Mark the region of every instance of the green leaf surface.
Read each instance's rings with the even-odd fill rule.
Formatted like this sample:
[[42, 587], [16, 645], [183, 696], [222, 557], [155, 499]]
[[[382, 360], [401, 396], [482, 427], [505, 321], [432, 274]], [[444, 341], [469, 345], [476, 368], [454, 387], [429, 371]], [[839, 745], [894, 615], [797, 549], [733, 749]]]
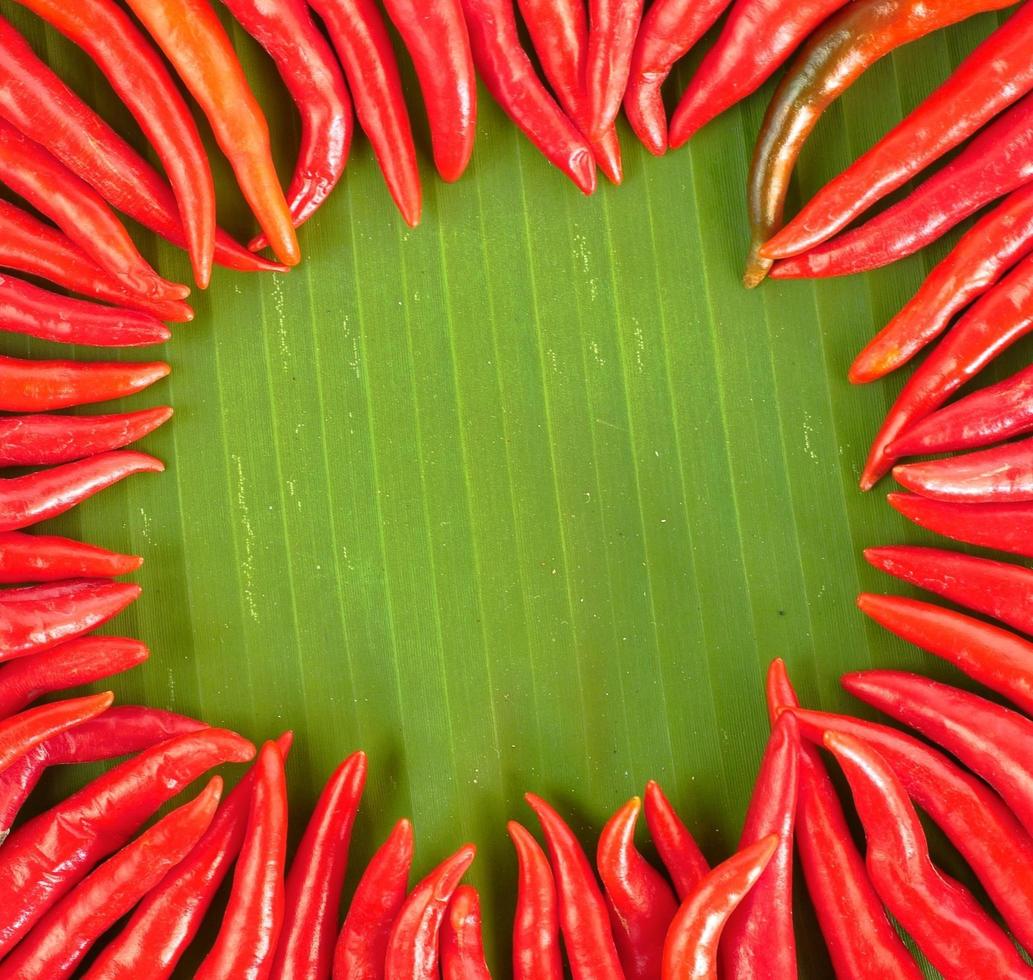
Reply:
[[[144, 597], [113, 627], [153, 645], [150, 664], [114, 682], [120, 700], [177, 709], [263, 740], [291, 727], [297, 736], [289, 767], [296, 835], [323, 782], [342, 756], [362, 746], [371, 756], [370, 783], [353, 842], [353, 876], [399, 816], [415, 819], [420, 873], [468, 839], [481, 849], [471, 879], [483, 889], [492, 965], [505, 977], [515, 864], [504, 822], [534, 820], [521, 795], [531, 789], [556, 803], [591, 847], [606, 816], [653, 777], [662, 782], [713, 861], [733, 850], [767, 732], [762, 677], [771, 658], [785, 657], [805, 702], [829, 708], [851, 707], [836, 682], [840, 672], [879, 665], [951, 673], [863, 620], [853, 605], [858, 590], [901, 590], [863, 563], [862, 546], [929, 540], [884, 504], [885, 486], [865, 497], [855, 487], [868, 442], [902, 380], [852, 389], [845, 372], [858, 348], [911, 294], [947, 245], [873, 275], [815, 284], [770, 284], [748, 293], [738, 283], [748, 238], [744, 210], [745, 170], [771, 87], [705, 129], [686, 150], [653, 160], [623, 128], [627, 183], [584, 200], [483, 97], [477, 154], [467, 178], [450, 187], [433, 178], [419, 98], [412, 98], [426, 177], [426, 220], [413, 232], [395, 214], [367, 144], [359, 139], [343, 186], [301, 234], [306, 262], [286, 277], [219, 273], [165, 351], [174, 374], [130, 405], [172, 404], [177, 416], [144, 444], [169, 464], [165, 476], [135, 477], [47, 528], [144, 555]], [[803, 156], [793, 206], [845, 166], [938, 83], [996, 22], [985, 16], [905, 49], [874, 68], [826, 117]], [[29, 17], [6, 9], [63, 77], [142, 147], [131, 119], [84, 56]], [[296, 116], [269, 62], [240, 29], [232, 35], [269, 115], [285, 176], [296, 144]], [[802, 976], [830, 975], [812, 917], [800, 907]], [[217, 166], [226, 224], [242, 236], [251, 228], [223, 161]], [[143, 235], [140, 240], [165, 274], [187, 278], [185, 257]], [[3, 353], [55, 357], [59, 348], [3, 337]], [[44, 783], [41, 805], [84, 780], [77, 772]], [[997, 379], [1029, 357], [1028, 345], [991, 370]], [[672, 92], [686, 85], [699, 55], [680, 65]], [[965, 874], [947, 848], [939, 848], [953, 873]]]

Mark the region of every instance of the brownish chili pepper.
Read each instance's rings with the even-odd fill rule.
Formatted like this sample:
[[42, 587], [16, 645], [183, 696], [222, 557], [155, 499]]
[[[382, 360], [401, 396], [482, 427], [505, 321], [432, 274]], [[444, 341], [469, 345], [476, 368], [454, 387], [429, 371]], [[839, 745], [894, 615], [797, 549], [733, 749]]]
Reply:
[[1033, 437], [1022, 440], [970, 453], [931, 461], [898, 465], [893, 468], [894, 478], [904, 487], [921, 495], [935, 499], [965, 503], [1033, 502]]
[[708, 862], [691, 834], [658, 784], [651, 780], [647, 785], [644, 798], [644, 814], [651, 836], [680, 900], [684, 900], [697, 886], [710, 869]]
[[593, 141], [601, 140], [612, 128], [616, 120], [627, 89], [632, 57], [642, 20], [644, 4], [643, 0], [588, 0], [590, 29], [585, 59], [584, 73], [587, 102], [588, 136]]
[[18, 584], [34, 582], [48, 582], [77, 578], [108, 578], [130, 574], [141, 567], [143, 559], [137, 556], [123, 555], [73, 540], [54, 536], [34, 535], [21, 532], [0, 532], [0, 584]]
[[127, 396], [143, 390], [170, 373], [169, 365], [163, 362], [134, 363], [128, 362], [85, 362], [62, 360], [39, 361], [0, 356], [0, 411], [15, 412], [41, 412], [106, 401]]
[[110, 707], [114, 699], [112, 691], [101, 694], [57, 702], [30, 709], [0, 722], [0, 774], [42, 742], [102, 713]]
[[963, 504], [933, 500], [919, 495], [892, 493], [887, 495], [888, 502], [899, 512], [920, 526], [959, 541], [1033, 558], [1033, 504]]
[[462, 885], [457, 888], [442, 926], [441, 937], [441, 980], [490, 980], [490, 974], [485, 960], [480, 902], [476, 889], [468, 885]]
[[513, 931], [513, 980], [562, 980], [564, 975], [560, 939], [560, 921], [554, 877], [546, 855], [531, 833], [519, 823], [510, 820], [507, 828], [518, 858], [518, 881], [517, 900]]

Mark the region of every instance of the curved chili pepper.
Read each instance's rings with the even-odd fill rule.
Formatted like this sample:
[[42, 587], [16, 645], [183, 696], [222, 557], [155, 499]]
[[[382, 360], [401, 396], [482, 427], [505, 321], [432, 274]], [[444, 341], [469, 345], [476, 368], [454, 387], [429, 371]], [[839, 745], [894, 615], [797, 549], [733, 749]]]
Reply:
[[[85, 975], [84, 980], [123, 980], [144, 975], [160, 980], [165, 980], [172, 975], [183, 954], [194, 939], [219, 889], [241, 848], [247, 829], [255, 783], [259, 770], [257, 765], [249, 770], [219, 808], [204, 835], [178, 865], [143, 899], [122, 931], [107, 945]], [[290, 750], [293, 739], [292, 733], [285, 733], [276, 743], [284, 757]]]
[[0, 591], [0, 661], [40, 652], [91, 631], [117, 615], [138, 598], [142, 590], [136, 584], [90, 579], [75, 579], [61, 582]]
[[778, 835], [772, 835], [752, 844], [709, 872], [696, 889], [682, 904], [668, 933], [663, 952], [663, 980], [718, 980], [718, 946], [727, 921], [762, 876], [778, 846]]
[[[867, 874], [864, 861], [855, 844], [835, 788], [815, 747], [800, 743], [795, 838], [807, 886], [836, 976], [851, 977], [893, 977], [902, 980], [918, 980], [923, 976], [891, 924]], [[769, 716], [774, 725], [783, 710], [797, 708], [799, 703], [782, 660], [776, 659], [769, 668], [766, 690]], [[799, 714], [792, 712], [799, 724]]]
[[534, 811], [543, 829], [557, 888], [561, 927], [571, 973], [575, 980], [623, 980], [622, 967], [610, 924], [608, 908], [588, 860], [572, 830], [553, 808], [538, 796], [528, 793], [524, 798]]
[[271, 966], [284, 915], [284, 869], [286, 854], [287, 817], [287, 794], [282, 753], [275, 742], [267, 742], [260, 750], [247, 827], [221, 927], [213, 947], [194, 975], [197, 980], [236, 980], [241, 977], [266, 977]]
[[764, 874], [728, 921], [721, 957], [729, 976], [780, 978], [797, 977], [797, 968], [792, 913], [793, 838], [799, 771], [799, 740], [794, 719], [788, 715], [775, 723], [755, 784], [739, 845], [740, 850], [772, 834], [779, 836], [779, 845]]
[[415, 887], [402, 906], [392, 927], [387, 947], [384, 974], [385, 980], [431, 980], [439, 975], [439, 943], [441, 926], [453, 895], [476, 855], [476, 847], [467, 845], [443, 862]]
[[107, 578], [125, 575], [138, 570], [144, 562], [141, 557], [124, 555], [65, 538], [14, 532], [0, 532], [0, 584], [18, 584], [32, 582], [47, 582], [78, 578]]
[[658, 784], [653, 780], [647, 784], [644, 799], [644, 814], [650, 834], [680, 900], [684, 899], [693, 892], [710, 869], [708, 862], [691, 834]]
[[624, 110], [630, 124], [640, 140], [653, 155], [662, 156], [668, 148], [668, 130], [667, 115], [662, 96], [662, 86], [677, 62], [686, 55], [715, 23], [730, 4], [732, 0], [655, 0], [645, 13], [637, 38], [630, 68], [628, 85], [624, 100]]
[[861, 481], [861, 489], [870, 489], [894, 464], [889, 448], [909, 427], [944, 404], [950, 396], [1004, 351], [1033, 329], [1033, 254], [1021, 262], [998, 286], [975, 303], [914, 373], [888, 413], [872, 445]]
[[748, 199], [751, 230], [751, 251], [744, 280], [747, 286], [756, 286], [765, 277], [773, 262], [760, 251], [781, 226], [786, 194], [801, 149], [825, 110], [875, 62], [903, 45], [983, 11], [1000, 9], [1011, 5], [1015, 0], [859, 0], [847, 4], [810, 37], [775, 93], [762, 126], [751, 167]]
[[[910, 798], [939, 826], [969, 865], [1015, 936], [1025, 947], [1033, 943], [1033, 875], [1030, 871], [1033, 840], [996, 793], [933, 748], [895, 729], [845, 716], [793, 709], [804, 737], [820, 745], [827, 730], [852, 736], [871, 746], [889, 764]], [[891, 970], [884, 975], [897, 976]]]
[[1026, 965], [1006, 934], [1000, 929], [961, 884], [947, 878], [931, 863], [925, 834], [918, 817], [899, 780], [877, 752], [855, 738], [830, 732], [823, 739], [846, 775], [868, 842], [867, 865], [872, 882], [888, 907], [930, 961], [947, 980], [960, 980], [974, 976], [1033, 977], [1033, 971]]
[[1033, 438], [943, 459], [894, 466], [893, 474], [896, 481], [909, 490], [934, 499], [964, 503], [1000, 503], [1033, 501]]
[[513, 936], [513, 980], [562, 980], [564, 975], [560, 939], [560, 922], [555, 882], [547, 857], [533, 836], [520, 823], [509, 821], [507, 828], [518, 858], [518, 887]]
[[840, 681], [849, 693], [921, 733], [950, 752], [997, 791], [1028, 831], [1033, 832], [1033, 722], [1016, 712], [958, 689], [915, 675], [891, 671], [866, 671], [844, 676]]
[[1021, 6], [1015, 14], [968, 55], [945, 82], [925, 99], [910, 115], [838, 177], [831, 181], [761, 250], [767, 258], [781, 259], [808, 251], [847, 227], [853, 220], [972, 135], [1033, 88], [1033, 66], [1027, 54], [1033, 39], [1033, 8]]
[[125, 397], [143, 390], [170, 373], [170, 366], [163, 362], [136, 363], [120, 362], [85, 362], [62, 360], [39, 361], [0, 356], [0, 411], [17, 412], [38, 412], [77, 406]]
[[897, 458], [914, 455], [927, 455], [952, 451], [979, 448], [1033, 431], [1033, 365], [1004, 381], [973, 393], [935, 412], [909, 428], [889, 447], [889, 453]]
[[360, 125], [370, 141], [392, 198], [406, 223], [412, 228], [419, 224], [422, 210], [422, 192], [411, 126], [396, 58], [383, 17], [373, 0], [311, 0], [310, 5], [322, 19], [344, 70]]
[[476, 889], [468, 885], [462, 885], [457, 888], [442, 926], [441, 935], [441, 980], [490, 980], [490, 974], [485, 960], [480, 900]]
[[591, 195], [597, 186], [593, 150], [572, 121], [566, 116], [541, 83], [530, 60], [521, 45], [517, 23], [511, 0], [462, 0], [476, 67], [491, 95], [546, 158], [568, 176], [583, 193]]
[[0, 772], [4, 771], [18, 759], [46, 740], [102, 713], [113, 704], [114, 696], [111, 691], [101, 694], [57, 702], [30, 709], [0, 722]]
[[633, 54], [642, 19], [644, 4], [643, 0], [588, 0], [590, 28], [585, 60], [584, 74], [587, 99], [588, 137], [594, 141], [602, 139], [612, 128], [618, 116], [627, 88]]
[[162, 472], [165, 465], [152, 457], [132, 451], [114, 451], [90, 458], [39, 471], [20, 477], [0, 480], [0, 531], [18, 530], [64, 513], [89, 497], [131, 475], [146, 472]]
[[367, 760], [364, 753], [358, 752], [346, 759], [330, 779], [317, 804], [295, 856], [286, 883], [285, 916], [270, 977], [276, 980], [300, 980], [329, 977], [333, 963], [341, 891], [346, 873], [351, 831], [359, 808], [367, 773]]
[[873, 566], [891, 575], [1033, 635], [1033, 570], [1017, 565], [980, 558], [956, 552], [922, 547], [901, 546], [865, 549], [865, 557]]
[[598, 843], [597, 866], [610, 908], [613, 932], [625, 977], [629, 980], [648, 980], [660, 976], [664, 938], [678, 908], [674, 893], [661, 874], [648, 863], [633, 845], [637, 820], [642, 807], [641, 800], [636, 797], [618, 811], [605, 826]]
[[383, 980], [387, 950], [392, 928], [405, 901], [413, 852], [413, 828], [409, 821], [403, 819], [397, 823], [390, 835], [374, 856], [361, 878], [351, 902], [335, 951], [333, 971], [334, 980]]
[[990, 289], [1019, 261], [1033, 251], [1033, 182], [1010, 194], [1004, 202], [965, 233], [952, 251], [930, 274], [914, 297], [867, 346], [852, 364], [848, 375], [852, 383], [866, 383], [883, 377], [905, 364], [945, 331], [955, 316]]
[[974, 505], [943, 502], [916, 495], [891, 493], [887, 495], [888, 502], [899, 512], [920, 526], [958, 541], [1033, 558], [1033, 504], [994, 504]]
[[194, 780], [212, 768], [225, 762], [245, 762], [254, 756], [254, 747], [237, 734], [219, 729], [205, 729], [160, 743], [109, 771], [67, 799], [14, 830], [0, 849], [0, 892], [9, 899], [0, 907], [0, 954], [6, 955], [41, 917], [88, 873], [97, 862], [121, 847], [156, 810]]
[[67, 641], [48, 651], [14, 661], [0, 669], [0, 719], [12, 715], [47, 694], [95, 682], [127, 671], [144, 662], [149, 656], [149, 649], [137, 640], [103, 636], [86, 636]]
[[0, 417], [0, 466], [37, 466], [61, 464], [122, 448], [143, 438], [166, 422], [172, 416], [172, 408], [159, 407], [130, 413], [101, 416], [76, 416], [30, 415]]

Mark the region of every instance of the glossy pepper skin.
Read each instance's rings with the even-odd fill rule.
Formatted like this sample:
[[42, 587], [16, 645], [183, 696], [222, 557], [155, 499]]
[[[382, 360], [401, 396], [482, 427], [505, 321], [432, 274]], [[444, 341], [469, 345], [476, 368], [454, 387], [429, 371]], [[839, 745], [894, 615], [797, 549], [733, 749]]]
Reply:
[[100, 548], [62, 537], [29, 534], [21, 532], [0, 532], [0, 584], [8, 585], [36, 582], [50, 582], [76, 578], [108, 578], [130, 574], [141, 567], [143, 559], [136, 556], [122, 555]]
[[285, 916], [270, 977], [276, 980], [318, 980], [330, 977], [337, 934], [339, 904], [346, 872], [351, 833], [361, 800], [367, 773], [367, 758], [360, 751], [345, 760], [330, 779], [317, 804], [295, 856], [286, 883]]
[[310, 4], [323, 21], [344, 70], [360, 125], [370, 141], [392, 198], [406, 223], [412, 228], [419, 224], [422, 211], [422, 191], [411, 125], [397, 62], [383, 16], [373, 0], [310, 0]]
[[683, 900], [692, 893], [709, 870], [710, 866], [695, 840], [656, 781], [651, 781], [647, 784], [644, 799], [644, 814], [651, 837], [678, 895], [679, 900]]
[[435, 980], [439, 975], [440, 930], [451, 900], [465, 873], [474, 859], [477, 850], [471, 845], [467, 845], [443, 862], [419, 883], [403, 904], [392, 927], [386, 951], [384, 975], [385, 980]]
[[0, 774], [42, 742], [102, 713], [111, 706], [115, 696], [110, 692], [97, 695], [57, 702], [30, 709], [12, 717], [0, 721]]
[[188, 854], [212, 821], [222, 789], [222, 780], [217, 775], [196, 799], [169, 814], [97, 869], [44, 916], [0, 966], [0, 977], [15, 978], [34, 976], [58, 979], [72, 975], [95, 943], [154, 886]]
[[130, 395], [145, 389], [170, 373], [169, 365], [163, 362], [132, 363], [128, 362], [86, 362], [62, 360], [39, 361], [0, 356], [0, 411], [15, 412], [40, 412], [106, 401]]
[[824, 742], [845, 772], [868, 842], [867, 865], [873, 882], [887, 906], [946, 980], [960, 980], [974, 976], [1031, 977], [1033, 972], [1023, 961], [1009, 939], [962, 885], [943, 876], [932, 864], [922, 825], [898, 778], [876, 751], [850, 736], [828, 732]]
[[610, 908], [613, 933], [625, 976], [629, 980], [649, 980], [660, 976], [663, 944], [668, 929], [678, 909], [678, 903], [673, 892], [662, 875], [651, 866], [634, 846], [634, 832], [643, 805], [637, 796], [618, 811], [602, 830], [597, 849], [597, 867]]
[[588, 137], [594, 141], [602, 139], [615, 123], [626, 92], [633, 54], [642, 19], [644, 4], [643, 0], [588, 0], [590, 29], [585, 59], [584, 76], [587, 99]]
[[970, 53], [946, 80], [897, 126], [817, 194], [762, 250], [766, 258], [780, 259], [808, 251], [841, 231], [860, 215], [965, 140], [1033, 88], [1033, 65], [1027, 55], [1033, 39], [1033, 8], [1021, 5], [1013, 16]]
[[918, 525], [959, 541], [1033, 558], [1033, 504], [993, 504], [975, 505], [943, 502], [916, 495], [891, 493], [886, 497], [891, 506]]
[[1027, 439], [944, 459], [894, 466], [893, 477], [906, 489], [934, 499], [964, 503], [1017, 503], [1033, 501], [1033, 437]]
[[718, 946], [727, 921], [763, 874], [778, 845], [778, 836], [772, 835], [752, 844], [709, 872], [694, 892], [683, 902], [669, 931], [664, 947], [662, 980], [718, 980]]
[[560, 923], [558, 901], [554, 877], [546, 855], [531, 833], [519, 823], [511, 820], [506, 827], [516, 850], [518, 862], [518, 889], [513, 931], [513, 980], [562, 980], [564, 974], [560, 938]]
[[409, 821], [403, 819], [396, 824], [389, 837], [374, 856], [361, 878], [351, 902], [335, 950], [333, 972], [333, 980], [383, 980], [387, 950], [392, 927], [406, 899], [413, 852], [413, 828]]
[[442, 926], [441, 937], [441, 970], [442, 980], [490, 980], [490, 973], [485, 960], [482, 921], [479, 895], [473, 886], [461, 885], [456, 890]]
[[571, 974], [575, 980], [623, 980], [623, 972], [609, 919], [609, 911], [590, 864], [572, 830], [552, 807], [535, 794], [526, 794], [525, 798], [541, 822], [556, 883], [562, 932]]

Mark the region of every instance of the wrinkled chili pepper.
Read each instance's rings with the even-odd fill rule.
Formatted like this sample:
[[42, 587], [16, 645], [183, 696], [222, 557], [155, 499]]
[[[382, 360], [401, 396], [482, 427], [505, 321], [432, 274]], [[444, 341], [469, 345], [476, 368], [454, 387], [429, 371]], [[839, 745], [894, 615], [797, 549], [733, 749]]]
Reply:
[[58, 734], [104, 712], [113, 703], [114, 697], [111, 691], [101, 694], [57, 702], [30, 709], [0, 721], [0, 773], [7, 769], [19, 758], [41, 743]]
[[[797, 809], [794, 833], [808, 892], [837, 977], [893, 977], [902, 980], [920, 980], [922, 975], [889, 920], [867, 874], [864, 861], [855, 844], [835, 788], [815, 747], [801, 743], [799, 747]], [[769, 668], [766, 689], [769, 717], [773, 725], [785, 709], [797, 708], [799, 703], [782, 660], [776, 659]]]
[[945, 878], [931, 862], [924, 830], [915, 810], [896, 775], [875, 750], [851, 736], [829, 732], [823, 740], [844, 771], [868, 841], [866, 862], [873, 884], [892, 913], [930, 961], [947, 980], [960, 980], [974, 976], [997, 977], [1033, 977], [1033, 971], [1025, 964], [1007, 935], [997, 926], [968, 891], [956, 881]]
[[0, 411], [15, 412], [40, 412], [106, 401], [127, 396], [143, 390], [170, 373], [169, 365], [163, 362], [134, 363], [126, 362], [85, 362], [62, 360], [39, 361], [0, 356]]
[[678, 896], [681, 901], [692, 893], [710, 869], [708, 862], [691, 834], [658, 784], [653, 780], [647, 784], [644, 799], [644, 813], [651, 837]]
[[120, 848], [157, 809], [206, 771], [225, 762], [245, 762], [254, 756], [254, 746], [237, 734], [219, 729], [206, 729], [162, 742], [114, 768], [62, 802], [14, 830], [0, 849], [0, 890], [9, 900], [0, 907], [0, 954], [6, 955], [45, 913], [87, 874], [98, 861]]
[[406, 223], [412, 228], [419, 224], [422, 210], [422, 191], [412, 131], [397, 62], [384, 19], [373, 0], [310, 0], [310, 4], [323, 21], [344, 70], [360, 125], [370, 141], [392, 198]]
[[91, 496], [130, 475], [146, 472], [160, 472], [164, 470], [163, 464], [152, 457], [132, 451], [112, 451], [88, 459], [65, 464], [19, 477], [0, 480], [0, 531], [18, 530], [62, 514]]
[[613, 932], [625, 977], [629, 980], [649, 980], [660, 975], [664, 938], [678, 908], [674, 893], [661, 874], [650, 865], [634, 846], [634, 833], [642, 804], [640, 798], [634, 798], [613, 816], [602, 831], [597, 848], [597, 867], [608, 901]]
[[0, 668], [0, 719], [12, 715], [47, 694], [95, 682], [124, 672], [144, 662], [149, 656], [148, 648], [137, 640], [103, 636], [83, 636], [63, 643], [45, 652], [19, 659]]
[[792, 914], [792, 886], [793, 840], [799, 769], [799, 740], [794, 719], [787, 715], [775, 724], [755, 784], [739, 845], [740, 850], [772, 834], [779, 836], [779, 846], [761, 878], [728, 920], [721, 957], [729, 976], [791, 978], [797, 975], [796, 953]]
[[122, 448], [143, 438], [167, 421], [172, 416], [172, 408], [159, 407], [135, 412], [103, 416], [28, 415], [0, 417], [0, 466], [39, 466], [61, 464]]
[[542, 84], [521, 43], [512, 0], [462, 0], [476, 67], [491, 95], [546, 158], [568, 176], [583, 193], [591, 195], [596, 188], [596, 171], [593, 150], [576, 126], [563, 112]]
[[899, 512], [920, 526], [958, 541], [1033, 558], [1033, 504], [993, 504], [975, 505], [938, 501], [917, 495], [892, 493], [887, 495], [887, 500]]
[[100, 866], [47, 913], [0, 966], [0, 978], [45, 977], [57, 980], [73, 974], [93, 945], [154, 886], [189, 853], [211, 823], [222, 791], [222, 779], [216, 775], [197, 798], [169, 814]]
[[40, 652], [91, 631], [117, 615], [138, 598], [142, 591], [139, 585], [98, 579], [73, 579], [65, 581], [0, 591], [0, 660], [8, 660]]
[[360, 803], [366, 779], [367, 761], [365, 754], [359, 751], [344, 761], [330, 779], [317, 804], [295, 856], [286, 883], [285, 916], [270, 977], [274, 980], [296, 980], [330, 976], [334, 954], [341, 891], [346, 873], [351, 832]]
[[[848, 717], [794, 709], [803, 736], [820, 745], [827, 730], [852, 736], [872, 746], [891, 767], [909, 796], [938, 825], [970, 866], [1010, 929], [1025, 947], [1033, 943], [1033, 861], [1033, 840], [995, 792], [936, 750], [898, 730]], [[886, 970], [885, 976], [897, 976], [892, 970]]]
[[475, 856], [476, 848], [472, 845], [467, 845], [443, 862], [418, 884], [404, 902], [392, 927], [386, 953], [384, 975], [385, 980], [435, 980], [439, 975], [440, 929], [452, 897]]
[[[107, 945], [85, 975], [84, 980], [118, 980], [145, 975], [156, 980], [165, 980], [172, 975], [183, 954], [194, 939], [221, 885], [241, 849], [247, 827], [255, 783], [260, 768], [256, 765], [249, 770], [219, 808], [204, 835], [178, 865], [143, 899], [122, 931]], [[286, 732], [276, 743], [284, 757], [290, 751], [293, 736]]]
[[594, 141], [602, 139], [612, 128], [618, 116], [627, 88], [633, 54], [642, 19], [644, 4], [643, 0], [588, 0], [590, 29], [585, 59], [584, 73], [587, 101], [588, 137]]
[[651, 153], [657, 156], [663, 155], [668, 147], [668, 121], [662, 95], [662, 86], [677, 62], [686, 55], [715, 23], [730, 4], [732, 0], [654, 0], [645, 13], [635, 45], [624, 102], [625, 113], [636, 135]]
[[1023, 566], [980, 558], [957, 552], [922, 547], [898, 546], [865, 549], [865, 557], [873, 566], [891, 575], [1033, 635], [1033, 571]]
[[933, 499], [963, 503], [1000, 503], [1033, 501], [1033, 438], [1023, 440], [948, 458], [924, 462], [896, 465], [893, 470], [894, 479], [907, 489]]
[[33, 535], [22, 532], [0, 532], [0, 584], [18, 584], [34, 582], [48, 582], [79, 578], [109, 578], [128, 574], [142, 567], [143, 559], [136, 556], [123, 555], [70, 539], [53, 536]]
[[560, 924], [558, 902], [554, 878], [547, 856], [531, 833], [519, 823], [510, 820], [506, 828], [515, 848], [518, 861], [517, 901], [513, 929], [513, 980], [562, 980], [564, 974], [560, 938]]
[[976, 302], [916, 370], [889, 411], [872, 445], [861, 481], [861, 489], [869, 489], [893, 466], [894, 458], [888, 449], [909, 427], [941, 406], [955, 392], [1004, 351], [1033, 329], [1033, 254], [1021, 262], [999, 285]]
[[461, 885], [456, 890], [441, 928], [441, 980], [490, 980], [490, 973], [485, 960], [480, 900], [476, 889], [468, 885]]
[[607, 905], [587, 857], [572, 830], [553, 808], [538, 796], [528, 793], [524, 797], [537, 816], [544, 833], [557, 889], [561, 927], [571, 973], [575, 980], [622, 980], [623, 974], [619, 956], [610, 923]]
[[[751, 231], [751, 250], [744, 279], [747, 286], [757, 286], [773, 264], [760, 250], [781, 227], [787, 189], [800, 151], [825, 110], [875, 62], [901, 46], [976, 14], [1009, 6], [1015, 0], [858, 0], [847, 4], [811, 36], [781, 82], [768, 109], [756, 147], [750, 173], [748, 200]], [[672, 144], [677, 118], [672, 125]]]
[[283, 757], [276, 742], [266, 742], [260, 750], [247, 827], [234, 875], [232, 887], [216, 942], [194, 975], [197, 980], [234, 980], [241, 977], [268, 977], [284, 915], [284, 870], [286, 855], [287, 820], [287, 796]]
[[335, 950], [333, 970], [334, 980], [383, 980], [387, 950], [392, 928], [405, 901], [413, 852], [413, 828], [409, 821], [403, 819], [397, 823], [384, 844], [380, 847], [363, 874], [352, 899]]
[[668, 933], [663, 952], [663, 980], [717, 980], [719, 942], [728, 920], [756, 884], [768, 865], [779, 844], [777, 835], [771, 835], [752, 844], [709, 872], [696, 889], [682, 904]]

